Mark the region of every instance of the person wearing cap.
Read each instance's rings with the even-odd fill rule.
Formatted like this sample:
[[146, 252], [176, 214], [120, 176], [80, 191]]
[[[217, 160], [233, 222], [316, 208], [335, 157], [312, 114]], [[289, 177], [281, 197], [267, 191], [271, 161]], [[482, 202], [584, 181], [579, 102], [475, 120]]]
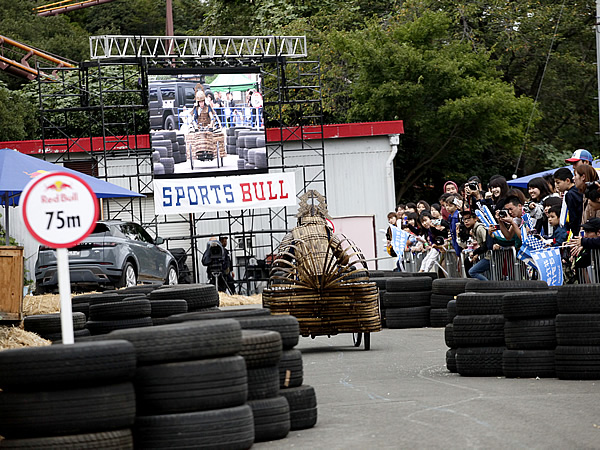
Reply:
[[445, 194], [457, 194], [458, 192], [458, 186], [454, 181], [450, 181], [450, 180], [445, 182], [443, 189]]
[[565, 160], [565, 161], [573, 164], [574, 171], [580, 164], [586, 164], [591, 165], [593, 161], [593, 157], [589, 151], [585, 149], [578, 149], [573, 153], [572, 157]]

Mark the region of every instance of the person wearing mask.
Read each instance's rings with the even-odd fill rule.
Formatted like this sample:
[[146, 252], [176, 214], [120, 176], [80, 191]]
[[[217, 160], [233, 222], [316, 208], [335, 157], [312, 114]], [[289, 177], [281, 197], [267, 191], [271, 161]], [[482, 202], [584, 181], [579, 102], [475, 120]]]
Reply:
[[564, 194], [563, 198], [562, 215], [566, 215], [565, 227], [574, 236], [578, 235], [580, 227], [582, 214], [583, 214], [583, 196], [573, 182], [574, 177], [570, 170], [566, 168], [560, 168], [554, 173], [554, 177], [557, 191]]
[[593, 157], [589, 151], [585, 149], [577, 149], [573, 154], [571, 158], [565, 160], [565, 161], [573, 164], [573, 170], [575, 170], [578, 166], [583, 165], [591, 165], [593, 161]]

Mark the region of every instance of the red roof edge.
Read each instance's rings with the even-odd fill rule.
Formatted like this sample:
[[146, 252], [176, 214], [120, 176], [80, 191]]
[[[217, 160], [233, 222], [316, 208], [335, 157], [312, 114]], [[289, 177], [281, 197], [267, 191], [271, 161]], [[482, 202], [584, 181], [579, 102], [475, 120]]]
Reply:
[[[378, 136], [383, 135], [404, 134], [403, 121], [399, 120], [397, 121], [387, 121], [323, 125], [323, 138], [327, 139]], [[308, 139], [320, 139], [320, 126], [306, 126], [302, 128], [298, 127], [289, 127], [281, 129], [277, 128], [269, 128], [266, 133], [268, 142]]]
[[[46, 144], [45, 153], [52, 154], [59, 153], [72, 152], [99, 152], [104, 150], [103, 141], [103, 137], [93, 137], [92, 139], [88, 138], [68, 139], [46, 139]], [[141, 135], [119, 136], [110, 138], [111, 142], [107, 142], [106, 147], [107, 151], [139, 148], [144, 149], [150, 148], [150, 136], [147, 134]], [[25, 154], [35, 155], [44, 153], [43, 140], [25, 140], [23, 141], [8, 141], [0, 142], [0, 148], [11, 148]]]

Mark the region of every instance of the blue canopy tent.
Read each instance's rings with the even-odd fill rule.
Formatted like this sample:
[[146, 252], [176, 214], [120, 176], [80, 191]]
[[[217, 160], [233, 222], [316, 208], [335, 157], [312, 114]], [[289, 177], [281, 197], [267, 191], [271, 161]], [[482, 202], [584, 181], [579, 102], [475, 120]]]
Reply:
[[[508, 185], [510, 186], [522, 188], [527, 188], [528, 182], [532, 179], [538, 177], [542, 177], [545, 175], [554, 173], [559, 168], [554, 168], [556, 169], [551, 169], [540, 172], [522, 177], [507, 181]], [[596, 160], [591, 164], [596, 170], [600, 170], [600, 160]], [[564, 166], [573, 172], [573, 165], [569, 165], [568, 166]]]
[[[18, 205], [21, 193], [28, 183], [37, 176], [46, 172], [59, 171], [66, 172], [78, 176], [88, 184], [98, 198], [131, 197], [143, 197], [143, 195], [85, 174], [24, 154], [12, 149], [0, 149], [0, 205], [7, 207]], [[9, 214], [5, 213], [5, 221], [6, 243], [9, 243]]]

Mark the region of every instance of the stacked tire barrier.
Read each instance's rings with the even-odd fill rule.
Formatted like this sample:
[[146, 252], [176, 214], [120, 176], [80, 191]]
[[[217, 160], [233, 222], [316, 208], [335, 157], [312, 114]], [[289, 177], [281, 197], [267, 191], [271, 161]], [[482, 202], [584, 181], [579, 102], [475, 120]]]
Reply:
[[555, 354], [556, 340], [555, 319], [557, 311], [557, 293], [554, 289], [549, 291], [512, 293], [503, 295], [503, 312], [505, 319], [505, 337], [506, 349], [503, 354], [503, 374], [509, 378], [532, 378], [555, 377]]
[[254, 429], [252, 411], [246, 403], [248, 393], [247, 376], [244, 358], [236, 354], [242, 350], [242, 334], [240, 326], [235, 320], [198, 321], [144, 328], [114, 331], [107, 337], [128, 340], [135, 347], [138, 363], [134, 381], [138, 410], [134, 427], [134, 440], [137, 448], [225, 448], [242, 449], [249, 448], [254, 440]]
[[0, 434], [6, 438], [1, 444], [3, 448], [78, 449], [82, 448], [123, 449], [133, 449], [131, 426], [134, 422], [136, 408], [134, 388], [131, 382], [136, 369], [136, 354], [133, 346], [125, 341], [94, 342], [14, 349], [0, 352]]
[[446, 278], [442, 279], [437, 279], [433, 280], [432, 285], [430, 304], [431, 305], [430, 316], [430, 323], [432, 327], [444, 327], [450, 323], [447, 310], [448, 303], [458, 295], [465, 292], [465, 287], [468, 280], [463, 278]]
[[219, 304], [219, 295], [214, 285], [206, 284], [190, 284], [186, 285], [162, 286], [149, 293], [148, 297], [151, 302], [155, 300], [184, 299], [187, 303], [187, 308], [188, 312], [198, 311], [204, 309], [217, 307]]
[[153, 167], [154, 174], [158, 175], [165, 174], [170, 174], [174, 173], [174, 168], [175, 164], [186, 161], [187, 159], [185, 138], [183, 134], [173, 131], [162, 130], [151, 134], [151, 139]]
[[143, 294], [131, 294], [131, 296], [122, 296], [118, 295], [110, 296], [106, 295], [106, 299], [98, 298], [90, 299], [89, 316], [86, 326], [92, 335], [106, 334], [112, 331], [122, 329], [146, 327], [154, 325], [151, 318], [151, 307], [150, 303]]
[[[269, 332], [277, 332], [280, 337], [282, 350], [275, 371], [272, 367], [249, 368], [249, 388], [251, 392], [257, 390], [264, 396], [264, 389], [269, 397], [255, 398], [256, 394], [251, 393], [249, 403], [259, 418], [255, 425], [257, 440], [278, 439], [285, 436], [285, 407], [280, 397], [287, 399], [289, 411], [289, 430], [299, 430], [313, 427], [317, 420], [317, 403], [315, 391], [311, 386], [303, 384], [303, 365], [300, 352], [294, 348], [299, 342], [299, 325], [296, 317], [285, 315], [271, 316], [268, 309], [248, 308], [223, 311], [205, 311], [171, 316], [167, 321], [174, 323], [189, 321], [203, 321], [225, 318], [235, 318], [240, 324], [243, 330], [262, 330], [257, 333], [246, 335], [268, 340], [265, 330]], [[264, 342], [263, 347], [275, 346]]]
[[412, 328], [420, 328], [429, 326], [430, 314], [430, 304], [432, 281], [431, 277], [393, 277], [386, 280], [386, 291], [383, 297], [383, 302], [382, 306], [385, 318], [386, 326], [393, 329]]
[[558, 313], [556, 320], [556, 335], [557, 345], [555, 353], [556, 375], [561, 379], [600, 379], [600, 284], [586, 284], [584, 285], [575, 285], [561, 286], [557, 293]]
[[[40, 337], [54, 342], [62, 339], [61, 317], [59, 313], [54, 314], [47, 314], [27, 316], [23, 322], [25, 330], [31, 332], [38, 334]], [[80, 337], [89, 336], [90, 334], [89, 330], [85, 328], [86, 326], [86, 315], [82, 312], [73, 312], [73, 321], [74, 337]]]
[[267, 153], [265, 145], [265, 136], [264, 131], [248, 130], [242, 130], [240, 131], [236, 131], [235, 147], [235, 152], [238, 156], [238, 169], [255, 169], [267, 168]]

